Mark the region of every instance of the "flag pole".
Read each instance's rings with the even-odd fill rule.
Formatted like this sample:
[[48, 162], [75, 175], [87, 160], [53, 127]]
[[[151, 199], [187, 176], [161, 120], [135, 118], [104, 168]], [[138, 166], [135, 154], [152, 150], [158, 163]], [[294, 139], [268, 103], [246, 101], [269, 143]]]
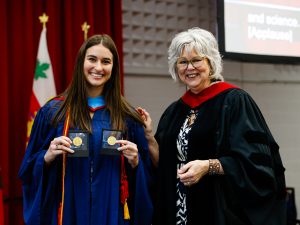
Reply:
[[40, 23], [44, 24], [43, 25], [43, 29], [47, 28], [46, 27], [46, 23], [48, 22], [49, 16], [47, 16], [44, 12], [41, 17], [40, 15], [39, 17]]
[[81, 28], [82, 26], [82, 30], [84, 34], [84, 40], [86, 40], [88, 36], [88, 30], [90, 29], [90, 25], [85, 21], [82, 25]]

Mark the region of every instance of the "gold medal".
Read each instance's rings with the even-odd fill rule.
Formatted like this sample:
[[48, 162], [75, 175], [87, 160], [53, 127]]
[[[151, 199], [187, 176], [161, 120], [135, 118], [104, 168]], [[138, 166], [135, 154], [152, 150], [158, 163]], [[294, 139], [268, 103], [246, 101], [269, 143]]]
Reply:
[[109, 138], [108, 136], [107, 143], [110, 145], [115, 145], [116, 141], [116, 138], [114, 136], [110, 136]]
[[82, 139], [81, 138], [77, 136], [77, 138], [76, 136], [73, 140], [73, 144], [78, 147], [82, 144]]

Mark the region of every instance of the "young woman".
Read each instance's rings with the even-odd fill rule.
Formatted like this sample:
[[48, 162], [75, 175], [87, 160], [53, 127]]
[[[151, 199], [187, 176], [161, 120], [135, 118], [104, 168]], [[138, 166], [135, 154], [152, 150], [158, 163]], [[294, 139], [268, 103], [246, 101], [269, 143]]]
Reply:
[[[48, 225], [53, 224], [73, 225], [77, 224], [96, 225], [121, 225], [125, 224], [150, 225], [152, 218], [152, 204], [150, 196], [152, 165], [148, 152], [148, 144], [144, 135], [143, 122], [137, 113], [121, 95], [119, 58], [116, 47], [112, 39], [107, 35], [94, 35], [84, 42], [78, 53], [71, 84], [62, 94], [51, 100], [39, 110], [33, 126], [29, 143], [18, 175], [23, 180], [24, 218], [26, 224]], [[122, 134], [122, 138], [113, 137], [108, 141], [104, 134], [105, 130], [119, 130]], [[103, 154], [105, 142], [115, 147], [114, 154]], [[85, 148], [86, 154], [82, 157], [73, 157], [80, 151], [75, 152], [77, 146]]]

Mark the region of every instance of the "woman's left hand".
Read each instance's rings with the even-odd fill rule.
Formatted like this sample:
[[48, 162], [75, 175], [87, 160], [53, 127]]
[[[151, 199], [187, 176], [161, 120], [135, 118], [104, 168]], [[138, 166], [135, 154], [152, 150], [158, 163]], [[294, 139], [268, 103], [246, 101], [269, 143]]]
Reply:
[[186, 186], [190, 186], [198, 182], [202, 177], [208, 173], [209, 165], [209, 161], [207, 160], [195, 160], [189, 162], [183, 166], [177, 171], [177, 175], [182, 183]]
[[132, 168], [134, 168], [138, 165], [139, 161], [138, 153], [138, 149], [136, 144], [126, 140], [117, 140], [116, 142], [117, 144], [121, 144], [121, 147], [118, 148], [119, 151], [122, 151], [123, 155], [128, 159], [128, 161]]

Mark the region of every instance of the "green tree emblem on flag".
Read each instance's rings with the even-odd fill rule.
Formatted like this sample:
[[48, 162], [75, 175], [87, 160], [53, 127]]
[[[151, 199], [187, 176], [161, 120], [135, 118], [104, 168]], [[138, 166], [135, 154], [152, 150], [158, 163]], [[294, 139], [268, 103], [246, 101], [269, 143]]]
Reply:
[[40, 78], [47, 78], [47, 76], [45, 72], [45, 71], [49, 69], [50, 64], [48, 63], [40, 63], [40, 62], [38, 59], [37, 62], [36, 66], [34, 79], [36, 80]]

